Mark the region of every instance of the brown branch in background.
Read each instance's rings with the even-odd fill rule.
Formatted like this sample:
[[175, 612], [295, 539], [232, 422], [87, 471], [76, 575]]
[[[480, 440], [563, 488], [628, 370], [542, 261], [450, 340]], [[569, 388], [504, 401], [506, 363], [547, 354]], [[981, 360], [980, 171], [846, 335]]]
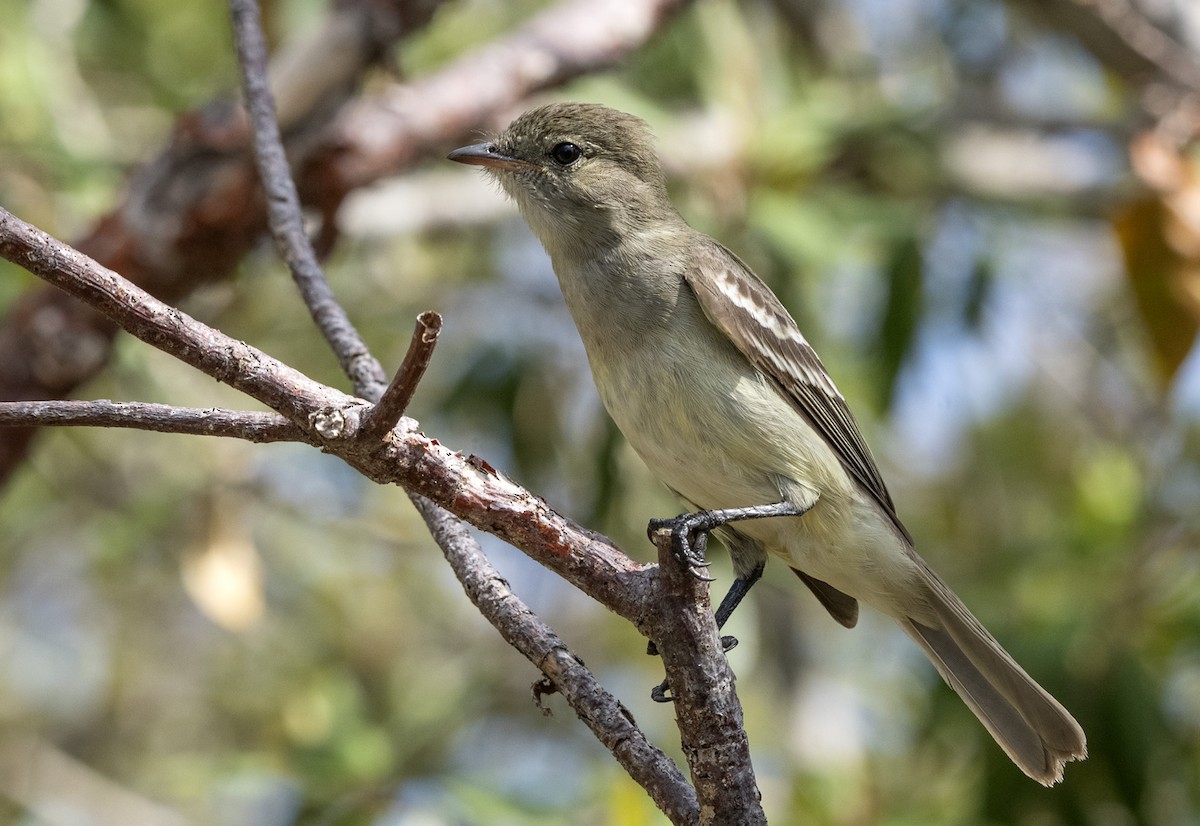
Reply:
[[594, 678], [557, 635], [516, 596], [461, 523], [423, 497], [410, 495], [471, 601], [511, 645], [541, 670], [593, 734], [606, 746], [629, 775], [644, 788], [673, 824], [699, 823], [700, 817], [695, 792], [668, 756], [650, 743], [633, 721], [629, 711]]
[[1140, 94], [1142, 108], [1151, 123], [1141, 123], [1140, 127], [1153, 126], [1156, 132], [1165, 132], [1177, 146], [1185, 146], [1200, 134], [1200, 57], [1171, 32], [1129, 0], [1009, 0], [1012, 6], [1020, 8], [1024, 15], [1041, 26], [1079, 40], [1104, 67], [1127, 83]]
[[268, 222], [279, 253], [284, 260], [315, 323], [326, 339], [358, 394], [373, 399], [381, 392], [386, 380], [381, 366], [371, 354], [345, 311], [337, 301], [320, 266], [304, 226], [299, 197], [292, 178], [275, 114], [275, 105], [268, 78], [267, 50], [257, 0], [229, 0], [246, 107], [252, 128], [254, 155], [265, 196]]
[[218, 408], [185, 408], [153, 403], [94, 400], [90, 401], [52, 401], [0, 402], [0, 427], [27, 426], [80, 426], [125, 428], [167, 433], [238, 438], [256, 443], [312, 441], [303, 431], [277, 413], [226, 410]]
[[766, 824], [760, 793], [756, 783], [741, 706], [735, 690], [735, 678], [727, 660], [709, 602], [708, 583], [693, 575], [688, 567], [680, 564], [671, 531], [661, 530], [654, 536], [658, 549], [656, 604], [647, 629], [662, 659], [677, 715], [683, 753], [688, 763], [699, 803], [708, 823]]
[[432, 311], [425, 311], [418, 316], [409, 348], [395, 376], [376, 404], [364, 417], [361, 427], [361, 438], [376, 441], [383, 438], [402, 418], [429, 363], [442, 326], [442, 315]]
[[390, 88], [380, 95], [360, 100], [339, 119], [331, 156], [315, 160], [330, 167], [323, 180], [348, 192], [394, 173], [433, 148], [444, 151], [445, 142], [458, 138], [501, 115], [534, 93], [562, 84], [581, 75], [612, 67], [646, 42], [677, 13], [690, 4], [689, 0], [568, 0], [548, 8], [519, 29], [461, 57], [432, 76]]

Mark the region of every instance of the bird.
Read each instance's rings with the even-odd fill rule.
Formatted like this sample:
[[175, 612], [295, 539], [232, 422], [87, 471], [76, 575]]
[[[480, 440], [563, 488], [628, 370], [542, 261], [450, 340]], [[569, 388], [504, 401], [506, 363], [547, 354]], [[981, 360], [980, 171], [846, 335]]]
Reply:
[[[687, 545], [688, 537], [715, 532], [730, 553], [736, 579], [715, 613], [722, 626], [774, 556], [788, 565], [840, 625], [855, 627], [861, 601], [888, 616], [911, 638], [1010, 758], [1030, 778], [1048, 787], [1062, 780], [1064, 763], [1087, 757], [1085, 733], [1069, 712], [1021, 668], [920, 556], [842, 393], [784, 305], [736, 254], [687, 223], [672, 204], [652, 132], [643, 119], [598, 103], [550, 103], [525, 112], [490, 140], [456, 149], [447, 158], [483, 168], [513, 201], [549, 256], [569, 311], [581, 337], [601, 401], [621, 432], [649, 469], [692, 510], [675, 520], [652, 520], [651, 528], [667, 524], [682, 537], [684, 561], [697, 570], [705, 566], [703, 540]], [[686, 141], [670, 148], [687, 156]]]

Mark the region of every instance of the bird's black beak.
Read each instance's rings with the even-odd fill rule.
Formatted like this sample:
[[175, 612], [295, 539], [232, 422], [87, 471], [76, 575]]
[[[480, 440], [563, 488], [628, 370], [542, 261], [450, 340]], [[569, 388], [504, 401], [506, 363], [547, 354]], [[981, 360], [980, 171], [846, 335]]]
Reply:
[[446, 157], [450, 160], [466, 164], [483, 166], [492, 169], [510, 169], [529, 168], [535, 166], [530, 163], [510, 156], [500, 152], [496, 144], [489, 142], [462, 147], [454, 150]]

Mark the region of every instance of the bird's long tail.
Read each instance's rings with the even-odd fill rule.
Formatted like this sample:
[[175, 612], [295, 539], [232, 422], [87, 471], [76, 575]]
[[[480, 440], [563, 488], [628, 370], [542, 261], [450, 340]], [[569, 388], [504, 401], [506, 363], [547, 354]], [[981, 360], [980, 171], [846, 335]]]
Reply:
[[926, 575], [928, 604], [939, 627], [907, 618], [899, 619], [901, 626], [923, 650], [949, 685], [957, 692], [1013, 761], [1032, 779], [1048, 786], [1061, 781], [1065, 762], [1086, 758], [1086, 738], [1081, 728], [1069, 712], [1025, 672], [979, 622], [936, 574], [920, 560], [920, 566]]

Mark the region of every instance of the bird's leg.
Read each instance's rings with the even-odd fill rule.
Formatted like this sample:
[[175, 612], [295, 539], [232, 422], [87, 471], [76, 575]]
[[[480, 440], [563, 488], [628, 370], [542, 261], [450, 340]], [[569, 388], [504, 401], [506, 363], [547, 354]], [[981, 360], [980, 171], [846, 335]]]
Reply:
[[[687, 565], [690, 573], [700, 579], [711, 580], [703, 571], [707, 564], [704, 554], [709, 533], [713, 530], [735, 521], [783, 516], [803, 516], [813, 505], [801, 506], [787, 501], [766, 505], [712, 510], [683, 514], [673, 518], [650, 520], [647, 532], [653, 542], [654, 533], [667, 528], [671, 533], [673, 553], [680, 562]], [[765, 564], [759, 564], [747, 574], [736, 579], [713, 614], [719, 631], [750, 589], [762, 576]], [[668, 681], [664, 681], [652, 690], [651, 695], [656, 702], [672, 702]], [[737, 645], [737, 638], [725, 635], [721, 640], [723, 650], [727, 652]], [[659, 653], [652, 640], [648, 645], [647, 653], [653, 655]]]
[[[730, 588], [714, 613], [714, 617], [718, 630], [722, 629], [724, 625], [745, 596], [757, 581], [762, 577], [765, 567], [765, 563], [760, 563], [745, 575], [734, 580]], [[721, 637], [724, 651], [730, 651], [737, 643], [736, 637]]]
[[786, 516], [800, 516], [807, 512], [811, 506], [801, 506], [787, 501], [773, 504], [710, 510], [687, 513], [671, 518], [649, 520], [648, 534], [652, 542], [655, 534], [662, 529], [670, 529], [674, 554], [679, 561], [688, 566], [689, 571], [699, 579], [709, 579], [702, 569], [708, 567], [704, 554], [708, 533], [731, 522], [753, 519]]

